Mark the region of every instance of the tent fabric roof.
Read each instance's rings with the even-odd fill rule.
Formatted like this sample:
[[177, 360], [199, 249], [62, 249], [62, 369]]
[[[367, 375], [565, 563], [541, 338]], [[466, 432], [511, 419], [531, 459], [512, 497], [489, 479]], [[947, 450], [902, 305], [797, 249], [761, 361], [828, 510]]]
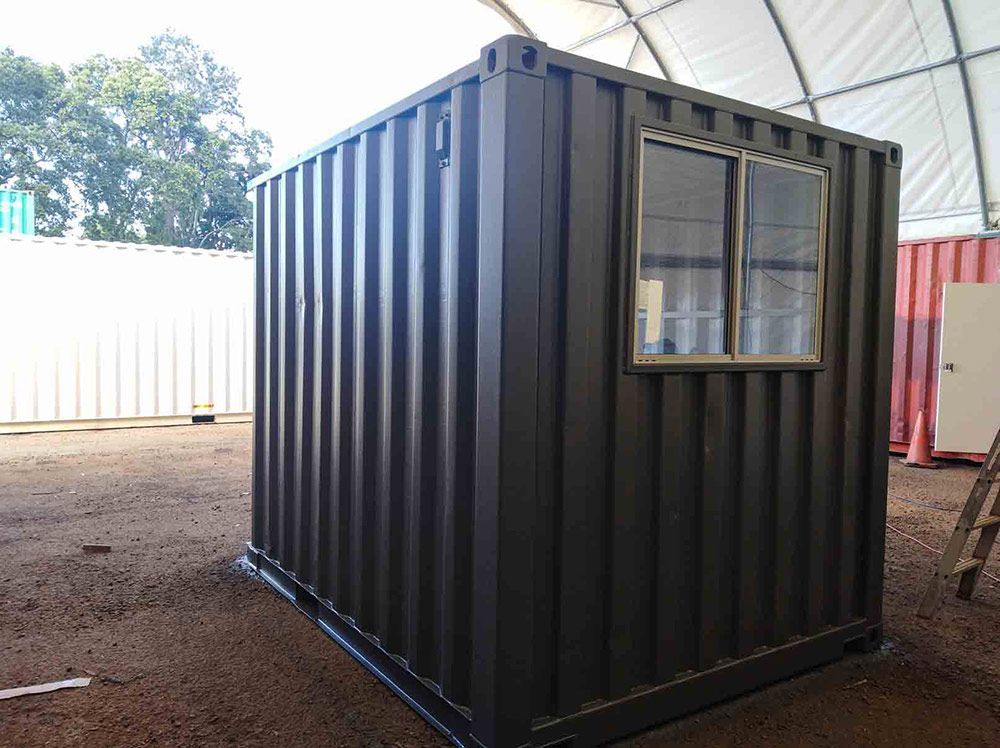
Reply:
[[904, 152], [900, 214], [900, 239], [977, 233], [1000, 219], [1000, 0], [480, 0], [502, 15], [518, 33], [536, 37], [553, 46], [621, 67], [724, 95], [874, 138], [901, 142]]

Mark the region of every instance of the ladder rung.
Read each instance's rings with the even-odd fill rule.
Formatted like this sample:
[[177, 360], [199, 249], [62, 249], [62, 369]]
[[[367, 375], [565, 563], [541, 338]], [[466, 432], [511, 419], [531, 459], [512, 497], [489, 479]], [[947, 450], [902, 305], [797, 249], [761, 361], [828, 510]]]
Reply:
[[952, 572], [952, 575], [960, 574], [970, 570], [984, 566], [984, 560], [982, 559], [973, 558], [956, 564]]
[[988, 527], [995, 525], [1000, 524], [1000, 515], [984, 515], [976, 520], [972, 526], [972, 530]]

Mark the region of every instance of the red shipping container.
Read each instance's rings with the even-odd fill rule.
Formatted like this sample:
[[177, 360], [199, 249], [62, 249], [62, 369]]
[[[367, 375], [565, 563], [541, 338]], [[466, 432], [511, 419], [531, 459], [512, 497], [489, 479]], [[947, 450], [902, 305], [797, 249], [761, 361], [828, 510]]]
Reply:
[[[918, 410], [924, 409], [932, 445], [936, 426], [942, 291], [945, 282], [1000, 283], [1000, 237], [960, 236], [899, 242], [898, 252], [890, 428], [890, 450], [896, 452], [907, 452]], [[971, 459], [982, 463], [984, 454], [941, 452], [934, 450], [934, 457]]]

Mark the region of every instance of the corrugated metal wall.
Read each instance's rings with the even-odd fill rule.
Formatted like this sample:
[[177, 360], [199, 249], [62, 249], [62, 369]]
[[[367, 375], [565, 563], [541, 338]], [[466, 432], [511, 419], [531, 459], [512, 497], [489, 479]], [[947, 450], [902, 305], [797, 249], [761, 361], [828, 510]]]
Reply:
[[[907, 451], [918, 411], [923, 408], [932, 445], [936, 426], [941, 314], [943, 284], [949, 282], [998, 283], [1000, 279], [1000, 236], [986, 238], [966, 236], [899, 243], [896, 295], [896, 313], [890, 429], [890, 442], [894, 451]], [[935, 456], [967, 458], [982, 462], [984, 455], [935, 452]]]
[[0, 418], [0, 433], [192, 422], [193, 413], [248, 421], [251, 408], [253, 339], [252, 320], [252, 256], [248, 254], [129, 244], [103, 243], [70, 239], [0, 237]]
[[[886, 453], [871, 446], [885, 443], [888, 360], [888, 309], [895, 263], [881, 195], [897, 188], [898, 170], [884, 168], [884, 154], [737, 117], [726, 111], [552, 69], [545, 82], [543, 215], [538, 362], [538, 506], [532, 717], [570, 715], [591, 701], [623, 699], [637, 688], [652, 686], [806, 636], [861, 619], [879, 621]], [[823, 370], [633, 376], [622, 373], [620, 323], [607, 310], [620, 310], [622, 274], [619, 259], [631, 199], [621, 181], [623, 150], [633, 115], [644, 115], [709, 132], [739, 134], [755, 142], [825, 157], [833, 161]]]
[[[472, 510], [475, 433], [475, 382], [479, 103], [479, 84], [469, 83], [341, 144], [256, 188], [258, 335], [260, 346], [256, 411], [253, 544], [334, 605], [358, 629], [376, 637], [385, 650], [403, 659], [412, 673], [435, 682], [448, 700], [467, 705], [470, 687]], [[439, 168], [434, 129], [446, 114], [451, 131], [450, 166]]]
[[[893, 295], [899, 169], [885, 162], [892, 146], [546, 49], [534, 41], [510, 36], [485, 49], [482, 61], [311, 151], [301, 162], [266, 175], [255, 187], [257, 267], [257, 368], [252, 560], [271, 582], [432, 721], [462, 743], [472, 734], [483, 745], [543, 744], [575, 734], [581, 746], [606, 740], [841, 655], [847, 642], [877, 640], [880, 626]], [[626, 375], [623, 314], [629, 250], [631, 130], [635, 116], [665, 120], [673, 130], [739, 138], [765, 151], [825, 159], [832, 172], [823, 366]], [[441, 115], [450, 114], [451, 160], [440, 169], [434, 130]]]

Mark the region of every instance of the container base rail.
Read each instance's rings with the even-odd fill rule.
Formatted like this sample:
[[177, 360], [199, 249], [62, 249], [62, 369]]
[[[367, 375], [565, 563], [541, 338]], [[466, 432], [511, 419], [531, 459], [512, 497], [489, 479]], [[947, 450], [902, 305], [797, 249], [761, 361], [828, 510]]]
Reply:
[[[678, 677], [675, 681], [638, 692], [623, 700], [595, 704], [568, 718], [542, 722], [534, 726], [531, 745], [576, 748], [599, 745], [624, 734], [637, 732], [792, 676], [840, 659], [847, 652], [870, 652], [879, 646], [882, 639], [881, 626], [869, 627], [863, 619], [843, 626], [829, 628], [821, 634], [758, 652], [755, 656], [721, 665], [709, 671]], [[330, 602], [318, 597], [313, 589], [248, 542], [246, 559], [262, 579], [292, 604], [452, 743], [467, 748], [479, 748], [482, 744], [471, 735], [468, 710], [441, 697], [433, 686], [408, 670], [404, 659], [388, 655], [380, 648], [378, 640], [357, 630], [349, 619], [337, 613]]]

